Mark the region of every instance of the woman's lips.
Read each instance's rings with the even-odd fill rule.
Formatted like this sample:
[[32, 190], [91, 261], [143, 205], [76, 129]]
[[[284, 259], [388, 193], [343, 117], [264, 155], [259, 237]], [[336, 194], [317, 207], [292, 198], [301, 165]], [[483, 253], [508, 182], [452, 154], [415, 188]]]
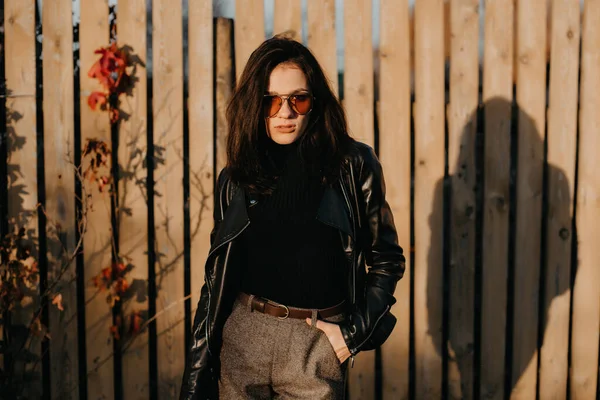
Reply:
[[286, 124], [282, 125], [278, 125], [274, 127], [277, 130], [284, 133], [290, 133], [294, 131], [295, 129], [295, 125], [293, 124]]

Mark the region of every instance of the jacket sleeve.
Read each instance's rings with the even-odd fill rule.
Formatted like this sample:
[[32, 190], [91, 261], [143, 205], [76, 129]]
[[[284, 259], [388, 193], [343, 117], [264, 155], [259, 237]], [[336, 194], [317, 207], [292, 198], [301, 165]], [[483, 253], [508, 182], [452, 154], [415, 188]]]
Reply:
[[[180, 394], [180, 400], [204, 399], [210, 398], [214, 391], [214, 387], [217, 383], [209, 361], [208, 347], [206, 337], [206, 320], [209, 304], [209, 292], [206, 280], [206, 275], [210, 272], [205, 270], [205, 281], [202, 288], [193, 323], [192, 334], [192, 342], [186, 354], [186, 361]], [[210, 234], [210, 243], [212, 248], [215, 236], [220, 224], [220, 215], [222, 215], [220, 196], [225, 183], [225, 174], [223, 169], [219, 175], [217, 182], [217, 190], [215, 190], [213, 213], [214, 226]]]
[[357, 299], [355, 308], [345, 324], [341, 326], [342, 333], [352, 355], [364, 350], [369, 350], [380, 346], [389, 336], [396, 322], [395, 317], [389, 312], [391, 307], [396, 301], [394, 294], [397, 282], [402, 277], [405, 267], [405, 259], [402, 248], [398, 244], [397, 234], [391, 210], [385, 198], [385, 183], [381, 165], [372, 149], [364, 145], [358, 181], [357, 195], [363, 197], [360, 202], [362, 224], [360, 238], [357, 243], [365, 254], [366, 263], [369, 267], [366, 279], [364, 293], [356, 293], [363, 299]]

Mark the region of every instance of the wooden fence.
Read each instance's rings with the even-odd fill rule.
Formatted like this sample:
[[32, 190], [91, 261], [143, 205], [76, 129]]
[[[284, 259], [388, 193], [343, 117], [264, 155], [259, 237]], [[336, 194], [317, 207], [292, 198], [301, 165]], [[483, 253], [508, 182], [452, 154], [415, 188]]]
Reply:
[[[408, 0], [380, 0], [376, 11], [368, 0], [344, 1], [344, 64], [342, 85], [337, 80], [335, 0], [308, 0], [306, 9], [308, 43], [342, 97], [353, 136], [375, 147], [382, 162], [401, 245], [406, 249], [408, 268], [396, 291], [397, 328], [381, 350], [360, 354], [349, 374], [350, 399], [435, 399], [440, 398], [597, 399], [600, 310], [600, 230], [600, 136], [600, 1], [564, 0], [504, 0], [460, 0], [417, 0], [412, 12]], [[39, 266], [39, 286], [29, 303], [19, 303], [2, 319], [3, 384], [32, 398], [173, 399], [179, 390], [191, 320], [199, 296], [211, 230], [214, 177], [224, 163], [225, 105], [251, 51], [265, 38], [263, 0], [236, 1], [236, 20], [214, 19], [210, 0], [153, 0], [150, 14], [145, 0], [120, 0], [111, 30], [107, 1], [80, 0], [81, 22], [72, 29], [72, 0], [45, 0], [42, 10], [33, 1], [4, 0], [2, 128], [1, 196], [2, 234], [23, 226]], [[119, 47], [126, 45], [139, 58], [133, 91], [121, 103], [124, 119], [112, 126], [106, 113], [89, 109], [86, 99], [99, 85], [86, 74], [116, 30]], [[81, 178], [74, 165], [88, 165], [82, 148], [92, 138], [109, 144], [118, 178], [113, 198], [94, 181]], [[275, 0], [274, 29], [301, 40], [301, 0]], [[113, 308], [107, 302], [108, 289], [101, 291], [92, 279], [107, 272], [106, 280], [126, 279]], [[380, 47], [373, 51], [372, 12], [380, 12]], [[29, 331], [26, 359], [9, 351]], [[27, 325], [40, 304], [42, 310], [36, 330]]]

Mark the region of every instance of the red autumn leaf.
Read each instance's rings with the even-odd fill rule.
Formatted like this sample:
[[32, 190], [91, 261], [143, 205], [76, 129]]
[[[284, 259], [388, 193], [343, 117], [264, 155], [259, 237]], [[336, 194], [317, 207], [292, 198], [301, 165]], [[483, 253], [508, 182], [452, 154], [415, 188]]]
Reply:
[[111, 279], [112, 273], [111, 269], [108, 267], [106, 267], [102, 269], [102, 275], [105, 280], [108, 281]]
[[113, 324], [110, 328], [110, 331], [114, 338], [118, 340], [120, 339], [119, 330], [118, 326], [114, 325]]
[[108, 71], [104, 71], [101, 60], [97, 60], [93, 65], [88, 72], [88, 76], [95, 79], [99, 80], [100, 84], [108, 90], [110, 84]]
[[111, 123], [115, 123], [118, 121], [120, 114], [118, 109], [111, 108], [109, 112], [110, 114], [110, 119]]
[[36, 261], [34, 261], [31, 266], [31, 273], [33, 274], [37, 274], [39, 271], [38, 266], [38, 262]]
[[106, 94], [99, 92], [93, 92], [88, 98], [88, 104], [89, 106], [92, 110], [96, 110], [96, 107], [99, 105], [101, 109], [106, 105], [108, 100]]
[[102, 283], [101, 280], [102, 279], [100, 275], [96, 275], [98, 276], [94, 276], [92, 279], [94, 286], [95, 287], [97, 288], [102, 286], [101, 283]]
[[62, 294], [59, 293], [54, 297], [52, 301], [52, 305], [56, 305], [57, 307], [60, 311], [64, 311], [63, 305], [62, 302]]
[[116, 43], [114, 43], [107, 48], [101, 48], [95, 51], [95, 54], [100, 54], [101, 58], [94, 64], [88, 73], [88, 76], [99, 80], [104, 87], [111, 92], [117, 91], [121, 78], [125, 71], [126, 63], [125, 55], [118, 49]]
[[105, 176], [102, 176], [98, 181], [98, 187], [100, 192], [103, 192], [104, 187], [108, 184], [109, 180], [109, 177]]
[[113, 266], [114, 271], [115, 275], [120, 276], [121, 276], [126, 269], [126, 265], [123, 263], [114, 263]]
[[129, 285], [127, 281], [123, 278], [119, 278], [116, 283], [115, 288], [115, 292], [119, 295], [121, 296], [122, 295], [126, 292], [129, 287]]
[[141, 316], [139, 311], [138, 311], [131, 313], [130, 320], [130, 333], [134, 335], [140, 332], [142, 326], [143, 320]]

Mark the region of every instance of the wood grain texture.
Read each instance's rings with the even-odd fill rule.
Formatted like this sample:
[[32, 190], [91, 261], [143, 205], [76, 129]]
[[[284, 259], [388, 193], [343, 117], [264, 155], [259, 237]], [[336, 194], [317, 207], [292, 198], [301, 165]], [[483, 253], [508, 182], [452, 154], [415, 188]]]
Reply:
[[538, 322], [542, 201], [542, 186], [544, 154], [544, 139], [546, 108], [546, 0], [541, 0], [517, 1], [517, 50], [516, 57], [518, 118], [517, 195], [514, 283], [514, 320], [511, 382], [513, 387], [511, 395], [511, 399], [530, 399], [535, 397], [538, 365], [537, 339], [538, 331]]
[[[346, 28], [344, 34], [344, 56], [345, 60], [344, 83], [344, 106], [348, 122], [349, 132], [354, 138], [373, 147], [374, 143], [374, 109], [373, 64], [372, 29], [372, 9], [370, 1], [351, 0], [344, 2], [344, 23]], [[349, 370], [349, 391], [351, 399], [372, 399], [375, 394], [375, 352], [364, 352], [357, 356], [355, 366]]]
[[[145, 321], [148, 313], [147, 283], [148, 277], [148, 213], [147, 192], [144, 183], [148, 174], [144, 163], [147, 152], [147, 101], [147, 72], [145, 65], [147, 60], [146, 47], [146, 5], [144, 0], [120, 0], [118, 6], [117, 30], [120, 43], [131, 48], [131, 56], [138, 59], [144, 65], [136, 65], [128, 71], [137, 79], [131, 96], [124, 97], [120, 107], [130, 118], [121, 122], [119, 134], [119, 163], [123, 172], [119, 178], [119, 251], [133, 266], [128, 276], [136, 295], [123, 304], [123, 315], [130, 316], [135, 312]], [[149, 375], [149, 359], [148, 330], [145, 329], [133, 338], [131, 343], [122, 355], [123, 371], [123, 398], [139, 400], [148, 398], [150, 386]]]
[[544, 292], [543, 305], [545, 313], [541, 315], [543, 331], [543, 342], [540, 350], [539, 395], [541, 399], [567, 399], [569, 332], [571, 301], [570, 281], [571, 277], [572, 220], [574, 208], [573, 203], [575, 180], [579, 63], [580, 33], [580, 5], [578, 0], [557, 0], [552, 3], [552, 18], [549, 102], [547, 138], [547, 210], [545, 273], [543, 277]]
[[[111, 329], [113, 322], [112, 308], [107, 302], [106, 288], [93, 286], [93, 277], [101, 274], [103, 268], [109, 267], [112, 262], [111, 192], [107, 191], [100, 192], [96, 180], [84, 180], [83, 185], [91, 205], [87, 214], [87, 230], [84, 236], [84, 262], [86, 315], [86, 352], [88, 376], [88, 395], [111, 398], [114, 394], [112, 353], [114, 344]], [[87, 104], [88, 96], [94, 91], [105, 91], [98, 81], [88, 76], [88, 72], [100, 56], [93, 51], [106, 46], [109, 42], [108, 5], [107, 0], [83, 0], [80, 5], [81, 9], [80, 36], [80, 61], [81, 65], [80, 88], [81, 144], [83, 149], [89, 140], [99, 140], [111, 147], [111, 128], [107, 111], [93, 110]], [[95, 159], [93, 154], [81, 159], [84, 169]], [[110, 168], [100, 167], [98, 173], [107, 175], [111, 173]]]
[[184, 235], [183, 210], [184, 204], [183, 189], [183, 89], [182, 18], [181, 3], [164, 0], [153, 0], [153, 114], [154, 122], [153, 129], [154, 155], [156, 160], [154, 173], [155, 189], [154, 222], [156, 233], [156, 285], [157, 289], [156, 310], [160, 314], [157, 320], [158, 394], [159, 398], [171, 399], [178, 396], [184, 367], [184, 304], [182, 300], [184, 296]]
[[473, 399], [474, 335], [475, 265], [476, 167], [475, 162], [479, 81], [479, 60], [478, 53], [479, 31], [479, 0], [455, 0], [450, 5], [450, 102], [448, 106], [448, 165], [451, 183], [451, 202], [449, 220], [450, 259], [449, 272], [449, 340], [447, 344], [450, 354], [448, 383], [449, 397], [459, 399]]
[[228, 19], [221, 18], [217, 18], [215, 32], [216, 32], [215, 77], [216, 80], [215, 85], [215, 109], [216, 141], [215, 145], [216, 169], [215, 173], [216, 175], [226, 166], [226, 140], [228, 130], [226, 116], [226, 111], [227, 105], [233, 93], [234, 78], [232, 53], [233, 51], [233, 44], [231, 41], [233, 25], [233, 21]]
[[[6, 133], [7, 159], [2, 161], [7, 163], [8, 180], [7, 191], [8, 197], [7, 214], [10, 232], [16, 232], [22, 228], [26, 233], [24, 239], [25, 243], [31, 244], [33, 253], [27, 262], [31, 263], [39, 256], [35, 244], [39, 238], [37, 208], [38, 202], [36, 116], [36, 72], [35, 3], [12, 0], [4, 1], [4, 44], [6, 95], [15, 97], [8, 97], [6, 101]], [[25, 362], [17, 357], [13, 358], [15, 365], [13, 379], [24, 382], [25, 386], [23, 396], [29, 398], [38, 398], [42, 396], [42, 387], [41, 346], [39, 337], [30, 333], [22, 351], [31, 358]], [[11, 311], [11, 323], [15, 326], [20, 326], [28, 331], [36, 312], [40, 305], [39, 285], [33, 284], [25, 292], [26, 299], [33, 300], [28, 304], [23, 302]], [[0, 332], [0, 340], [4, 339]], [[0, 362], [4, 366], [2, 356]]]
[[235, 54], [235, 73], [238, 81], [251, 54], [265, 39], [265, 31], [264, 0], [245, 0], [243, 1], [236, 1], [236, 14], [234, 26]]
[[338, 83], [338, 75], [336, 39], [335, 14], [335, 0], [324, 0], [320, 1], [307, 1], [308, 34], [307, 37], [308, 46], [315, 56], [323, 69], [331, 87], [335, 94], [339, 94]]
[[415, 232], [414, 291], [415, 355], [416, 359], [415, 394], [417, 398], [440, 398], [442, 390], [442, 293], [442, 250], [443, 246], [442, 223], [444, 162], [444, 122], [445, 118], [444, 93], [444, 15], [443, 0], [421, 0], [416, 2], [414, 11], [415, 15], [415, 90], [416, 102], [414, 108], [415, 136], [414, 219]]
[[302, 41], [302, 0], [275, 0], [274, 17], [274, 35], [280, 34], [300, 42]]
[[597, 264], [600, 257], [598, 243], [600, 236], [600, 180], [598, 154], [600, 150], [600, 140], [597, 129], [600, 125], [600, 49], [600, 26], [597, 22], [600, 18], [600, 0], [589, 0], [585, 2], [583, 19], [580, 94], [578, 171], [576, 215], [577, 228], [578, 258], [577, 272], [573, 288], [570, 384], [570, 398], [574, 400], [591, 399], [597, 397], [600, 312], [600, 269]]
[[77, 387], [79, 370], [78, 359], [78, 339], [77, 335], [75, 265], [68, 262], [76, 246], [75, 198], [74, 153], [74, 92], [72, 22], [72, 0], [51, 0], [44, 3], [42, 21], [44, 27], [43, 48], [43, 80], [44, 84], [43, 97], [44, 127], [45, 201], [48, 268], [48, 281], [59, 281], [55, 291], [62, 295], [64, 311], [60, 311], [57, 307], [50, 307], [49, 318], [49, 331], [54, 340], [50, 340], [51, 398], [70, 399], [78, 399]]
[[200, 297], [200, 291], [204, 281], [204, 266], [210, 246], [210, 233], [213, 227], [213, 182], [216, 176], [213, 170], [214, 154], [214, 118], [213, 85], [214, 81], [213, 60], [213, 27], [212, 4], [211, 0], [205, 0], [201, 2], [190, 3], [189, 16], [189, 55], [190, 71], [197, 71], [189, 77], [189, 135], [190, 151], [189, 172], [190, 198], [186, 200], [189, 205], [190, 211], [191, 274], [192, 316], [194, 313]]
[[398, 320], [392, 335], [382, 346], [383, 398], [391, 400], [409, 399], [410, 294], [410, 265], [411, 261], [410, 246], [411, 140], [410, 64], [409, 19], [408, 0], [383, 0], [380, 4], [380, 41], [379, 56], [380, 70], [379, 81], [380, 105], [378, 117], [379, 125], [379, 154], [386, 180], [387, 200], [393, 212], [399, 243], [403, 248], [406, 259], [406, 268], [403, 278], [399, 281], [394, 295], [397, 301], [391, 310]]
[[371, 1], [349, 0], [344, 3], [344, 22], [345, 26], [344, 39], [344, 106], [348, 120], [350, 134], [356, 139], [374, 147], [374, 111], [373, 62], [372, 27], [372, 10]]
[[484, 128], [484, 180], [482, 258], [481, 340], [480, 393], [481, 398], [490, 399], [504, 399], [504, 380], [505, 368], [508, 255], [510, 192], [511, 122], [511, 110], [513, 91], [514, 24], [505, 21], [514, 21], [514, 0], [487, 0], [485, 4], [483, 95], [485, 124]]

